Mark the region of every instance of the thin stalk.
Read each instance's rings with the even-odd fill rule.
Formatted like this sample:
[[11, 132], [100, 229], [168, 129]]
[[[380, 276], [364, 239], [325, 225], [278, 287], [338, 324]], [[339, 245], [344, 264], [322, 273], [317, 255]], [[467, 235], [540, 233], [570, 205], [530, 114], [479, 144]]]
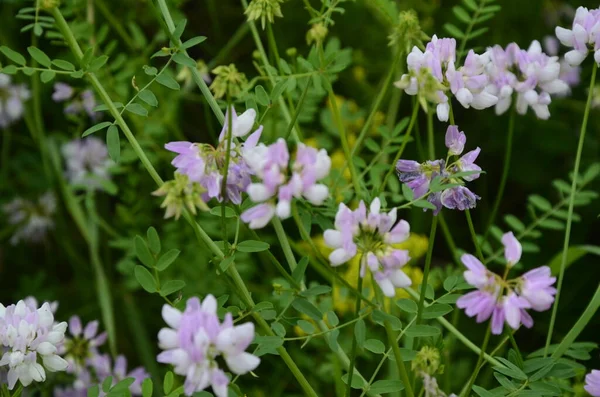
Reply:
[[481, 348], [481, 354], [480, 354], [474, 371], [468, 382], [463, 389], [460, 395], [461, 397], [468, 396], [471, 389], [479, 373], [481, 368], [480, 366], [483, 360], [484, 353], [487, 348], [489, 341], [491, 333], [491, 321], [488, 325]]
[[272, 27], [272, 24], [269, 22], [266, 27], [269, 46], [270, 49], [275, 61], [276, 67], [281, 73], [280, 60], [279, 51], [278, 51]]
[[496, 196], [485, 232], [483, 236], [483, 241], [485, 241], [494, 222], [502, 199], [509, 172], [512, 152], [512, 145], [514, 132], [515, 116], [515, 107], [513, 106], [510, 114], [505, 153], [503, 169], [500, 182]]
[[568, 258], [568, 252], [571, 229], [575, 196], [579, 173], [580, 162], [584, 144], [588, 120], [594, 89], [598, 65], [594, 62], [591, 76], [588, 96], [584, 113], [577, 150], [568, 207], [568, 211], [562, 256], [560, 269], [557, 284], [557, 291], [553, 308], [545, 347], [544, 356], [548, 354], [548, 348], [551, 342], [560, 298], [566, 265]]
[[305, 88], [304, 88], [291, 120], [289, 124], [288, 123], [288, 128], [284, 136], [285, 139], [288, 140], [293, 129], [296, 124], [298, 118], [302, 107], [306, 98], [312, 79], [307, 79]]
[[[350, 358], [350, 362], [348, 370], [348, 374], [347, 391], [346, 395], [349, 397], [351, 396], [353, 374], [356, 360], [357, 342], [356, 335], [357, 334], [353, 333], [352, 344]], [[355, 306], [355, 318], [359, 317], [360, 308], [361, 304], [361, 299], [357, 295]], [[362, 291], [363, 276], [362, 278], [359, 271], [358, 273], [357, 286], [358, 291]], [[364, 256], [361, 261], [365, 260]]]
[[418, 103], [413, 102], [413, 110], [409, 124], [405, 133], [404, 138], [402, 144], [391, 165], [386, 175], [385, 176], [381, 185], [377, 190], [374, 196], [378, 196], [380, 192], [384, 191], [388, 180], [392, 173], [394, 173], [396, 169], [396, 164], [402, 155], [405, 148], [408, 142], [413, 129], [416, 123], [419, 107]]
[[433, 109], [429, 108], [431, 109], [428, 109], [426, 117], [427, 121], [427, 125], [428, 147], [428, 151], [429, 159], [432, 160], [435, 158], [435, 146], [433, 126]]
[[283, 226], [279, 218], [275, 216], [272, 220], [273, 225], [277, 236], [281, 244], [281, 247], [284, 253], [284, 255], [292, 272], [294, 271], [297, 266], [296, 260], [288, 241], [287, 236], [283, 228]]
[[476, 251], [478, 257], [482, 262], [484, 259], [480, 246], [473, 224], [469, 209], [464, 210], [466, 217], [470, 232]]
[[425, 261], [425, 265], [424, 270], [419, 299], [416, 318], [416, 324], [419, 325], [422, 317], [422, 312], [423, 312], [425, 296], [428, 284], [427, 283], [431, 265], [432, 255], [436, 233], [438, 220], [438, 216], [433, 216], [430, 232], [429, 239], [428, 248]]
[[134, 51], [138, 49], [136, 43], [127, 31], [123, 26], [124, 26], [113, 14], [113, 13], [107, 6], [104, 2], [104, 0], [94, 0], [96, 6], [101, 13], [104, 18], [111, 26], [114, 31], [118, 34], [129, 49]]
[[223, 173], [223, 179], [221, 183], [221, 216], [222, 224], [223, 240], [226, 244], [228, 240], [227, 237], [227, 221], [225, 215], [225, 209], [227, 193], [227, 182], [231, 152], [232, 130], [232, 121], [233, 107], [228, 99], [228, 106], [229, 108], [227, 114], [227, 127], [225, 136], [226, 142], [225, 167]]
[[454, 261], [457, 265], [461, 265], [460, 261], [457, 255], [457, 247], [452, 236], [452, 234], [448, 226], [442, 212], [438, 216], [442, 232], [450, 250]]

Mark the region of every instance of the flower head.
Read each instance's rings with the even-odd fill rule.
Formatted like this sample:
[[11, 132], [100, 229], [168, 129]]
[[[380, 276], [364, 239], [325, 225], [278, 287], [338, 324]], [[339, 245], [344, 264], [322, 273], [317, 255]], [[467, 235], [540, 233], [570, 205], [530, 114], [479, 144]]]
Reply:
[[196, 209], [204, 211], [208, 210], [208, 207], [201, 197], [207, 191], [197, 182], [190, 182], [189, 177], [184, 174], [176, 173], [174, 175], [174, 179], [166, 182], [158, 189], [151, 193], [155, 196], [165, 196], [160, 208], [166, 208], [165, 218], [175, 217], [175, 219], [179, 219], [184, 208], [195, 215], [197, 213]]
[[600, 370], [593, 370], [585, 376], [585, 384], [584, 388], [591, 396], [596, 397], [600, 397]]
[[9, 224], [17, 226], [10, 240], [11, 244], [15, 245], [24, 240], [36, 243], [43, 241], [48, 231], [54, 228], [54, 222], [52, 218], [56, 210], [56, 196], [51, 192], [47, 192], [38, 198], [37, 203], [21, 198], [16, 198], [2, 207], [3, 212], [7, 215]]
[[159, 347], [164, 350], [158, 355], [157, 360], [162, 363], [174, 365], [174, 373], [185, 376], [184, 389], [185, 394], [190, 396], [211, 386], [216, 397], [226, 397], [229, 380], [224, 371], [219, 366], [217, 358], [222, 357], [230, 371], [237, 375], [242, 375], [255, 369], [261, 363], [259, 358], [245, 351], [254, 338], [254, 326], [251, 322], [234, 327], [232, 316], [228, 313], [222, 323], [216, 314], [217, 306], [217, 301], [212, 295], [208, 295], [202, 302], [197, 298], [190, 298], [187, 302], [185, 311], [181, 312], [173, 307], [165, 305], [162, 311], [163, 318], [169, 327], [161, 329], [158, 335]]
[[[513, 329], [518, 329], [521, 324], [529, 328], [533, 326], [533, 319], [526, 310], [544, 311], [550, 308], [557, 290], [552, 286], [556, 279], [550, 275], [550, 268], [546, 266], [536, 268], [512, 280], [507, 280], [490, 271], [476, 258], [469, 254], [464, 254], [460, 259], [468, 269], [464, 273], [464, 279], [471, 285], [477, 288], [477, 290], [466, 294], [457, 300], [457, 307], [465, 310], [468, 317], [475, 317], [478, 323], [485, 321], [491, 317], [491, 325], [492, 333], [497, 335], [502, 333], [505, 321]], [[502, 242], [505, 248], [505, 258], [507, 262], [507, 267], [510, 268], [520, 260], [521, 252], [521, 245], [511, 232], [502, 235]]]
[[212, 72], [216, 76], [210, 87], [214, 94], [215, 98], [219, 99], [228, 96], [235, 99], [242, 91], [248, 83], [245, 74], [238, 71], [234, 64], [230, 64], [229, 66], [222, 65], [215, 68]]
[[361, 201], [357, 209], [353, 211], [341, 203], [335, 219], [335, 229], [329, 229], [325, 231], [324, 238], [326, 245], [335, 250], [328, 256], [332, 266], [338, 266], [349, 261], [360, 253], [361, 259], [360, 276], [364, 278], [368, 268], [385, 296], [391, 297], [395, 295], [395, 288], [404, 288], [411, 285], [411, 280], [401, 269], [411, 259], [407, 250], [396, 249], [392, 246], [404, 241], [409, 237], [410, 225], [404, 220], [397, 221], [396, 208], [388, 213], [380, 213], [381, 201], [377, 198], [372, 201], [368, 212], [365, 203]]
[[571, 66], [579, 66], [587, 56], [590, 50], [594, 52], [594, 59], [596, 63], [600, 64], [600, 8], [589, 10], [584, 7], [579, 7], [576, 11], [571, 29], [567, 29], [560, 27], [556, 27], [555, 32], [557, 37], [562, 44], [573, 49], [565, 54], [565, 59]]
[[68, 324], [64, 322], [56, 324], [49, 303], [45, 303], [39, 308], [31, 308], [22, 300], [15, 305], [4, 306], [0, 303], [0, 346], [4, 347], [4, 353], [0, 359], [0, 368], [4, 367], [8, 368], [7, 380], [9, 390], [13, 389], [18, 380], [23, 386], [27, 386], [34, 382], [44, 382], [46, 378], [46, 371], [54, 372], [66, 370], [68, 363], [57, 354], [57, 346], [64, 338], [64, 334]]
[[290, 162], [290, 154], [285, 140], [281, 138], [274, 143], [268, 146], [261, 143], [244, 152], [244, 159], [259, 181], [249, 184], [246, 191], [252, 201], [258, 204], [242, 213], [241, 219], [254, 229], [264, 227], [275, 215], [282, 219], [288, 218], [291, 214], [291, 204], [293, 199], [303, 198], [314, 205], [322, 205], [329, 196], [329, 191], [326, 185], [318, 182], [328, 176], [331, 166], [331, 160], [327, 153], [324, 149], [318, 150], [300, 143], [298, 144], [295, 159]]
[[73, 316], [69, 321], [68, 326], [68, 330], [70, 334], [58, 348], [59, 353], [66, 359], [69, 364], [66, 372], [77, 374], [85, 370], [89, 362], [94, 359], [99, 353], [97, 349], [106, 342], [107, 336], [107, 332], [98, 333], [99, 321], [93, 321], [82, 327], [81, 319], [77, 316]]
[[4, 128], [17, 121], [21, 118], [24, 112], [24, 107], [23, 102], [30, 98], [30, 91], [23, 85], [16, 85], [11, 83], [11, 77], [6, 74], [0, 73], [0, 128]]
[[114, 163], [108, 156], [108, 150], [104, 142], [96, 137], [91, 136], [84, 138], [71, 141], [63, 145], [61, 150], [67, 167], [67, 177], [70, 183], [74, 185], [81, 185], [87, 188], [96, 189], [101, 189], [103, 180], [110, 180], [110, 174], [109, 169]]
[[394, 27], [392, 33], [389, 37], [390, 45], [394, 45], [398, 44], [404, 50], [408, 53], [414, 46], [423, 45], [423, 41], [428, 39], [427, 35], [421, 30], [417, 13], [413, 10], [409, 10], [405, 11], [401, 11], [398, 17], [398, 21]]
[[[240, 204], [242, 200], [241, 193], [245, 191], [251, 181], [252, 170], [247, 164], [244, 154], [256, 146], [262, 132], [262, 125], [257, 129], [241, 144], [236, 143], [237, 139], [245, 136], [252, 130], [256, 117], [255, 109], [250, 109], [238, 116], [233, 108], [231, 108], [231, 134], [227, 133], [228, 127], [229, 111], [225, 118], [225, 124], [219, 136], [219, 142], [216, 148], [208, 144], [203, 144], [180, 141], [167, 143], [164, 148], [178, 154], [172, 162], [178, 173], [188, 176], [190, 182], [197, 183], [205, 189], [202, 197], [205, 202], [215, 197], [220, 203], [223, 199], [221, 192], [225, 169], [227, 168], [226, 199], [236, 204]], [[229, 157], [227, 153], [228, 138], [231, 138]], [[230, 164], [226, 168], [226, 163], [228, 158]]]
[[274, 17], [283, 17], [281, 10], [280, 3], [283, 3], [283, 0], [252, 0], [248, 6], [245, 12], [247, 16], [249, 21], [254, 21], [260, 19], [262, 28], [265, 29], [265, 22], [268, 20], [269, 23], [274, 23]]
[[78, 94], [73, 87], [65, 83], [57, 82], [54, 86], [54, 92], [52, 95], [52, 99], [56, 102], [65, 102], [69, 101], [64, 108], [64, 113], [68, 115], [75, 116], [86, 113], [93, 121], [100, 119], [100, 113], [93, 110], [97, 104], [95, 97], [92, 91], [88, 89], [82, 91]]

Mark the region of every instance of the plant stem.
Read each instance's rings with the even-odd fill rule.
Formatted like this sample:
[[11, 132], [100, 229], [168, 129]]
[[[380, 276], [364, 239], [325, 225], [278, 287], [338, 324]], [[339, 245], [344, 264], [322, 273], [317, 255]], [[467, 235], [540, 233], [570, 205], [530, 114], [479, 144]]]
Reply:
[[444, 214], [440, 213], [438, 216], [441, 229], [452, 255], [453, 260], [457, 265], [461, 265], [460, 261], [457, 255], [457, 247], [455, 243], [450, 230], [445, 220]]
[[428, 284], [428, 277], [430, 270], [432, 255], [436, 233], [438, 220], [438, 216], [433, 216], [432, 221], [429, 238], [424, 270], [422, 282], [420, 286], [420, 293], [417, 311], [416, 324], [419, 325], [422, 317], [422, 312], [423, 312], [425, 296]]
[[222, 226], [223, 240], [224, 244], [228, 244], [227, 223], [225, 215], [225, 209], [227, 198], [227, 182], [231, 152], [232, 130], [232, 118], [234, 109], [231, 103], [228, 99], [227, 125], [225, 137], [226, 141], [226, 145], [225, 162], [223, 174], [223, 179], [221, 183], [221, 214]]
[[489, 233], [491, 227], [494, 223], [503, 195], [510, 167], [512, 151], [512, 144], [514, 132], [515, 116], [515, 107], [513, 106], [510, 113], [509, 120], [509, 125], [508, 129], [503, 168], [502, 174], [497, 194], [495, 199], [487, 226], [482, 240], [485, 241]]
[[[356, 358], [357, 342], [356, 335], [357, 334], [353, 333], [351, 353], [350, 358], [350, 362], [348, 371], [347, 386], [347, 396], [350, 397], [352, 388], [352, 382]], [[355, 306], [355, 318], [359, 317], [360, 308], [361, 304], [361, 299], [357, 295]], [[362, 292], [363, 277], [361, 277], [359, 270], [357, 280], [357, 288], [359, 292]], [[367, 259], [363, 256], [361, 259], [361, 267], [363, 261]]]
[[288, 140], [293, 129], [296, 124], [298, 118], [302, 107], [306, 98], [312, 79], [307, 79], [305, 88], [304, 88], [295, 110], [292, 119], [288, 125], [288, 128], [284, 136], [284, 139]]
[[469, 209], [464, 210], [466, 217], [470, 232], [478, 257], [481, 261], [484, 261], [484, 259], [480, 246], [473, 224]]
[[279, 240], [287, 262], [292, 272], [294, 271], [297, 266], [296, 260], [288, 241], [287, 236], [283, 228], [283, 226], [280, 220], [276, 215], [272, 219], [272, 223], [274, 227], [277, 236]]
[[483, 360], [483, 357], [488, 345], [491, 333], [491, 321], [488, 325], [481, 348], [481, 352], [480, 354], [474, 371], [468, 382], [463, 389], [460, 395], [461, 397], [468, 396], [471, 389], [480, 371], [480, 366]]
[[396, 168], [396, 164], [402, 155], [405, 148], [408, 142], [414, 126], [416, 122], [418, 113], [419, 107], [418, 103], [413, 102], [413, 110], [409, 124], [409, 125], [404, 135], [404, 138], [402, 144], [382, 182], [381, 186], [378, 188], [377, 193], [373, 196], [377, 196], [380, 192], [384, 190], [388, 180], [392, 173], [394, 173]]
[[580, 162], [582, 154], [585, 138], [589, 113], [591, 105], [598, 66], [594, 61], [588, 96], [584, 113], [576, 155], [575, 163], [572, 180], [571, 190], [569, 199], [568, 210], [561, 264], [557, 284], [557, 291], [551, 317], [545, 348], [544, 356], [546, 356], [548, 351], [548, 347], [551, 343], [562, 287], [566, 265], [568, 258], [568, 252], [571, 229], [575, 196], [579, 173]]

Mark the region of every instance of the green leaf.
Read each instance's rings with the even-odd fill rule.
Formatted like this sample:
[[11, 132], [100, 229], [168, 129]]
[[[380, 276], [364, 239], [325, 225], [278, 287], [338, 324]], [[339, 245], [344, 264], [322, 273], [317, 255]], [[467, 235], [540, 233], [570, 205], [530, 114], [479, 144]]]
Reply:
[[164, 73], [162, 73], [156, 77], [156, 81], [160, 84], [164, 86], [173, 90], [179, 90], [180, 86], [173, 78], [168, 75]]
[[281, 337], [283, 337], [286, 335], [286, 331], [284, 326], [280, 323], [278, 322], [274, 322], [271, 324], [271, 328], [275, 333], [275, 334]]
[[156, 283], [151, 273], [144, 267], [140, 265], [136, 265], [134, 270], [134, 274], [136, 279], [143, 289], [150, 293], [156, 292]]
[[156, 267], [158, 271], [163, 271], [167, 269], [178, 257], [180, 253], [180, 251], [176, 249], [171, 249], [162, 255], [158, 260], [156, 264]]
[[160, 253], [161, 249], [161, 244], [159, 236], [155, 228], [151, 226], [147, 230], [147, 236], [148, 246], [153, 253], [156, 254]]
[[423, 319], [432, 319], [440, 317], [452, 312], [453, 308], [450, 305], [438, 303], [432, 305], [424, 308], [422, 316]]
[[100, 392], [100, 389], [98, 385], [94, 385], [90, 387], [89, 387], [87, 391], [87, 397], [98, 397]]
[[167, 395], [171, 392], [173, 385], [174, 381], [174, 377], [172, 372], [170, 371], [165, 374], [163, 382], [163, 390], [166, 395]]
[[438, 335], [442, 332], [437, 328], [432, 326], [426, 325], [414, 325], [406, 330], [405, 334], [410, 337], [433, 337]]
[[40, 76], [40, 80], [44, 83], [47, 83], [55, 78], [56, 74], [54, 71], [48, 70], [43, 72], [42, 72]]
[[275, 102], [281, 95], [285, 90], [287, 88], [288, 82], [290, 80], [284, 79], [276, 83], [271, 92], [270, 98], [271, 102]]
[[82, 137], [85, 137], [93, 133], [108, 127], [112, 125], [112, 123], [110, 122], [101, 122], [89, 128], [83, 132]]
[[297, 324], [305, 333], [310, 334], [314, 333], [315, 331], [314, 325], [311, 323], [305, 320], [299, 320], [297, 323]]
[[142, 397], [152, 397], [153, 390], [153, 386], [152, 379], [150, 378], [146, 378], [142, 383]]
[[148, 89], [143, 89], [145, 90], [138, 92], [138, 97], [144, 102], [149, 105], [154, 107], [158, 106], [158, 101], [154, 93]]
[[395, 316], [386, 313], [380, 310], [374, 310], [372, 314], [372, 318], [374, 322], [382, 326], [385, 326], [385, 322], [389, 322], [393, 330], [402, 330], [402, 324], [399, 318]]
[[158, 72], [157, 68], [151, 66], [145, 65], [143, 67], [144, 72], [148, 75], [151, 76], [156, 76]]
[[220, 262], [219, 267], [220, 271], [224, 273], [225, 272], [226, 272], [230, 265], [234, 262], [235, 258], [235, 255], [231, 255], [231, 256], [226, 257]]
[[255, 87], [255, 93], [257, 102], [262, 106], [268, 106], [270, 103], [269, 96], [265, 90], [261, 85], [259, 85]]
[[308, 315], [311, 318], [316, 321], [322, 320], [323, 316], [322, 312], [313, 304], [307, 300], [303, 298], [296, 298], [292, 303], [292, 307], [301, 313]]
[[[579, 259], [587, 254], [591, 254], [600, 256], [600, 247], [591, 245], [581, 245], [577, 246], [570, 246], [567, 252], [567, 257], [565, 265], [565, 270], [573, 263]], [[558, 275], [559, 273], [562, 260], [562, 252], [557, 253], [548, 264], [551, 269], [553, 275]]]
[[323, 285], [316, 285], [304, 291], [302, 291], [300, 295], [307, 297], [311, 296], [315, 296], [329, 293], [332, 289], [331, 287]]
[[509, 214], [504, 217], [504, 220], [507, 225], [517, 232], [522, 232], [524, 231], [526, 227], [518, 218], [514, 216]]
[[27, 48], [27, 50], [33, 59], [41, 65], [46, 67], [50, 67], [51, 63], [51, 59], [42, 51], [35, 47], [31, 46]]
[[380, 380], [375, 382], [370, 386], [369, 391], [373, 394], [384, 394], [398, 392], [404, 389], [403, 383], [399, 380]]
[[175, 40], [181, 39], [180, 38], [184, 31], [187, 23], [187, 21], [186, 19], [182, 19], [182, 20], [178, 22], [172, 34]]
[[331, 326], [336, 327], [339, 323], [339, 319], [335, 313], [335, 312], [330, 310], [326, 313], [327, 323]]
[[475, 385], [473, 385], [472, 389], [478, 396], [483, 397], [495, 397], [496, 395], [490, 392], [479, 386]]
[[472, 39], [480, 36], [489, 31], [489, 28], [487, 27], [482, 27], [482, 28], [472, 31], [470, 35], [470, 39]]
[[565, 228], [565, 224], [561, 221], [554, 219], [546, 219], [539, 222], [539, 226], [546, 229], [555, 230], [562, 230]]
[[134, 114], [139, 115], [145, 117], [147, 117], [148, 113], [148, 110], [141, 105], [137, 103], [132, 103], [130, 104], [124, 109]]
[[424, 199], [420, 199], [420, 200], [415, 201], [412, 205], [416, 207], [429, 209], [434, 210], [436, 210], [437, 209], [435, 205], [428, 201]]
[[528, 201], [533, 205], [542, 211], [549, 211], [553, 208], [550, 202], [544, 198], [538, 195], [532, 195], [528, 197]]
[[409, 299], [401, 299], [396, 301], [395, 300], [395, 304], [402, 310], [408, 313], [417, 313], [417, 305], [413, 300]]
[[[232, 207], [225, 206], [224, 209], [224, 217], [227, 218], [231, 218], [236, 217], [236, 214]], [[223, 206], [218, 206], [214, 207], [208, 212], [212, 215], [221, 217], [223, 213]]]
[[460, 294], [447, 294], [449, 295], [444, 295], [442, 296], [438, 299], [437, 300], [438, 303], [455, 304], [458, 299], [463, 295]]
[[14, 65], [8, 65], [2, 68], [1, 67], [1, 72], [7, 74], [13, 75], [17, 73], [18, 72], [18, 68]]
[[19, 65], [24, 66], [26, 65], [26, 61], [24, 57], [19, 53], [5, 46], [0, 46], [0, 52], [1, 52], [8, 58]]
[[54, 59], [56, 60], [52, 60], [51, 64], [61, 69], [68, 71], [75, 71], [75, 66], [71, 63], [67, 61], [59, 59]]
[[600, 163], [594, 163], [588, 168], [582, 176], [580, 183], [582, 184], [586, 184], [592, 181], [599, 175], [600, 175]]
[[249, 240], [248, 240], [240, 242], [236, 247], [236, 250], [242, 252], [259, 252], [264, 251], [269, 249], [270, 245], [267, 243], [261, 241]]
[[384, 343], [376, 339], [369, 339], [364, 342], [364, 347], [365, 349], [377, 354], [383, 354], [385, 351], [385, 347]]
[[120, 141], [119, 132], [117, 126], [113, 124], [108, 128], [107, 133], [106, 141], [109, 155], [114, 162], [118, 163], [120, 159]]
[[183, 53], [179, 52], [174, 55], [172, 59], [178, 64], [194, 69], [197, 67], [197, 63], [187, 55]]
[[361, 317], [355, 324], [354, 331], [354, 335], [356, 339], [358, 347], [362, 348], [365, 342], [366, 338], [366, 326], [364, 321]]
[[102, 389], [105, 393], [109, 391], [112, 384], [112, 376], [108, 376], [102, 383]]
[[464, 37], [464, 33], [458, 28], [454, 25], [449, 23], [443, 24], [443, 28], [455, 38], [459, 39], [463, 39]]
[[452, 10], [455, 16], [462, 22], [466, 24], [468, 24], [471, 22], [471, 18], [468, 12], [463, 9], [463, 8], [459, 6], [456, 6], [452, 8]]
[[402, 186], [402, 193], [406, 200], [410, 202], [411, 201], [414, 199], [414, 193], [407, 185], [403, 183], [401, 186]]
[[[354, 389], [360, 389], [364, 388], [366, 384], [364, 380], [360, 377], [355, 374], [352, 378], [351, 388]], [[348, 384], [348, 375], [347, 373], [343, 375], [341, 379], [344, 384]]]
[[445, 290], [448, 292], [452, 291], [454, 289], [458, 282], [459, 278], [456, 276], [450, 276], [444, 280], [443, 285], [444, 290]]
[[268, 353], [277, 354], [274, 350], [283, 345], [284, 341], [282, 337], [276, 336], [258, 336], [254, 338], [254, 342], [258, 343], [258, 347], [254, 354], [258, 356], [261, 356]]
[[134, 247], [137, 258], [147, 267], [152, 268], [154, 265], [155, 260], [142, 236], [137, 235], [134, 239]]
[[169, 280], [162, 285], [160, 289], [160, 295], [164, 297], [165, 297], [180, 290], [184, 288], [186, 284], [184, 281], [180, 280]]
[[187, 49], [197, 45], [203, 42], [207, 39], [205, 36], [196, 36], [184, 42], [183, 43], [181, 47], [185, 49]]
[[32, 76], [35, 72], [35, 70], [33, 68], [26, 66], [22, 68], [22, 72], [26, 75], [28, 76]]
[[475, 1], [476, 0], [462, 0], [465, 5], [466, 6], [472, 11], [477, 11], [479, 7]]
[[70, 77], [78, 79], [83, 77], [84, 76], [84, 72], [82, 70], [78, 70], [78, 71], [73, 72], [69, 74]]
[[88, 70], [92, 72], [95, 72], [101, 69], [107, 62], [109, 58], [107, 55], [103, 55], [94, 59], [90, 62], [88, 66]]

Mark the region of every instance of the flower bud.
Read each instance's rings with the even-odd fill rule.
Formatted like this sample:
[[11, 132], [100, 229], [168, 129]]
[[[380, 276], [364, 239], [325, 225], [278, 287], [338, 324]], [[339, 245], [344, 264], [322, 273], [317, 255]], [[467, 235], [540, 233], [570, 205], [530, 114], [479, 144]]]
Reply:
[[313, 24], [312, 28], [308, 31], [306, 36], [307, 44], [315, 43], [318, 44], [323, 42], [328, 33], [327, 27], [322, 23]]
[[225, 96], [236, 97], [243, 91], [248, 82], [245, 74], [238, 71], [234, 64], [230, 64], [229, 66], [219, 66], [212, 71], [216, 76], [210, 87], [217, 99], [222, 98]]
[[252, 0], [249, 5], [245, 12], [248, 18], [248, 21], [255, 21], [260, 19], [262, 28], [264, 29], [266, 20], [270, 23], [274, 23], [274, 17], [283, 17], [281, 11], [280, 4], [284, 0]]

